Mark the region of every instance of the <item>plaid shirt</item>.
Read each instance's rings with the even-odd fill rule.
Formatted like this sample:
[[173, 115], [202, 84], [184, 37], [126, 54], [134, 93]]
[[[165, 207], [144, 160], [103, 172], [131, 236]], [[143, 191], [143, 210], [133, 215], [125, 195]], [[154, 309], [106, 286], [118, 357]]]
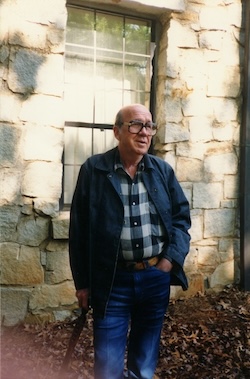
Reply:
[[158, 255], [163, 251], [165, 231], [162, 223], [154, 205], [149, 198], [148, 193], [142, 180], [142, 172], [144, 169], [144, 163], [142, 162], [139, 164], [137, 172], [133, 180], [126, 172], [121, 164], [118, 160], [115, 165], [115, 169], [119, 176], [121, 187], [122, 197], [124, 208], [124, 223], [121, 235], [121, 240], [120, 259], [130, 261], [138, 261]]

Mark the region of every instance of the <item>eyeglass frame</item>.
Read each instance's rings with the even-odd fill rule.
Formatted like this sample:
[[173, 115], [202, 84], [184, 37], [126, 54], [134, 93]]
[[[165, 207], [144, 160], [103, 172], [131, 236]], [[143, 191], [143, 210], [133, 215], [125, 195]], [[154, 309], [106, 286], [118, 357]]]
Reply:
[[[154, 136], [156, 134], [158, 127], [157, 129], [157, 124], [152, 122], [146, 122], [145, 125], [142, 121], [138, 120], [132, 120], [128, 122], [123, 122], [123, 125], [128, 126], [128, 131], [132, 134], [139, 134], [145, 126], [145, 128], [146, 130], [150, 136]], [[139, 131], [135, 133], [136, 132], [131, 132], [130, 127], [134, 125], [141, 125], [141, 127]], [[150, 134], [149, 132], [150, 130]]]

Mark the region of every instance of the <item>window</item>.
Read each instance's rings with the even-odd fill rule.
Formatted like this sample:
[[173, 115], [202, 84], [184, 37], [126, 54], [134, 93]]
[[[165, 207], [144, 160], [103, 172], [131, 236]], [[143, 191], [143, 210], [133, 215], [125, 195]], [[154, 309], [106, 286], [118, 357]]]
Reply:
[[64, 162], [63, 199], [65, 207], [71, 203], [74, 188], [81, 164], [91, 155], [105, 151], [116, 145], [112, 129], [116, 112], [124, 105], [138, 102], [150, 106], [150, 94], [152, 75], [152, 59], [155, 45], [152, 41], [153, 29], [151, 20], [133, 18], [129, 16], [69, 6], [66, 39], [65, 84], [65, 139]]

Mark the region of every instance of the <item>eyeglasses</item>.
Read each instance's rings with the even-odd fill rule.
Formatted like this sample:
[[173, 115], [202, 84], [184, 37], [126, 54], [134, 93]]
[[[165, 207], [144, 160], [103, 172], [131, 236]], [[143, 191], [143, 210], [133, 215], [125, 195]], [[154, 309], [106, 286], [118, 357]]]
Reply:
[[141, 131], [145, 126], [146, 132], [147, 130], [148, 135], [153, 136], [156, 134], [157, 130], [157, 126], [156, 124], [152, 122], [148, 122], [144, 124], [142, 121], [138, 120], [132, 120], [129, 122], [124, 122], [123, 124], [127, 126], [128, 126], [128, 131], [133, 134], [137, 134], [141, 132]]

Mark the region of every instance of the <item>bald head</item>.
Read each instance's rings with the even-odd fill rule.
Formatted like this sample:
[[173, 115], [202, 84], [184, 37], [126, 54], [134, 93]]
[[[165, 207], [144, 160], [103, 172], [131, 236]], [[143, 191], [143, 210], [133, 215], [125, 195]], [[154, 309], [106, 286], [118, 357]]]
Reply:
[[138, 114], [143, 115], [141, 114], [145, 115], [146, 118], [150, 118], [152, 121], [152, 117], [150, 111], [144, 105], [137, 103], [135, 104], [133, 104], [125, 106], [119, 110], [116, 116], [115, 123], [115, 125], [119, 127], [122, 126], [123, 122], [126, 121], [131, 121], [132, 119], [136, 119], [135, 115]]

